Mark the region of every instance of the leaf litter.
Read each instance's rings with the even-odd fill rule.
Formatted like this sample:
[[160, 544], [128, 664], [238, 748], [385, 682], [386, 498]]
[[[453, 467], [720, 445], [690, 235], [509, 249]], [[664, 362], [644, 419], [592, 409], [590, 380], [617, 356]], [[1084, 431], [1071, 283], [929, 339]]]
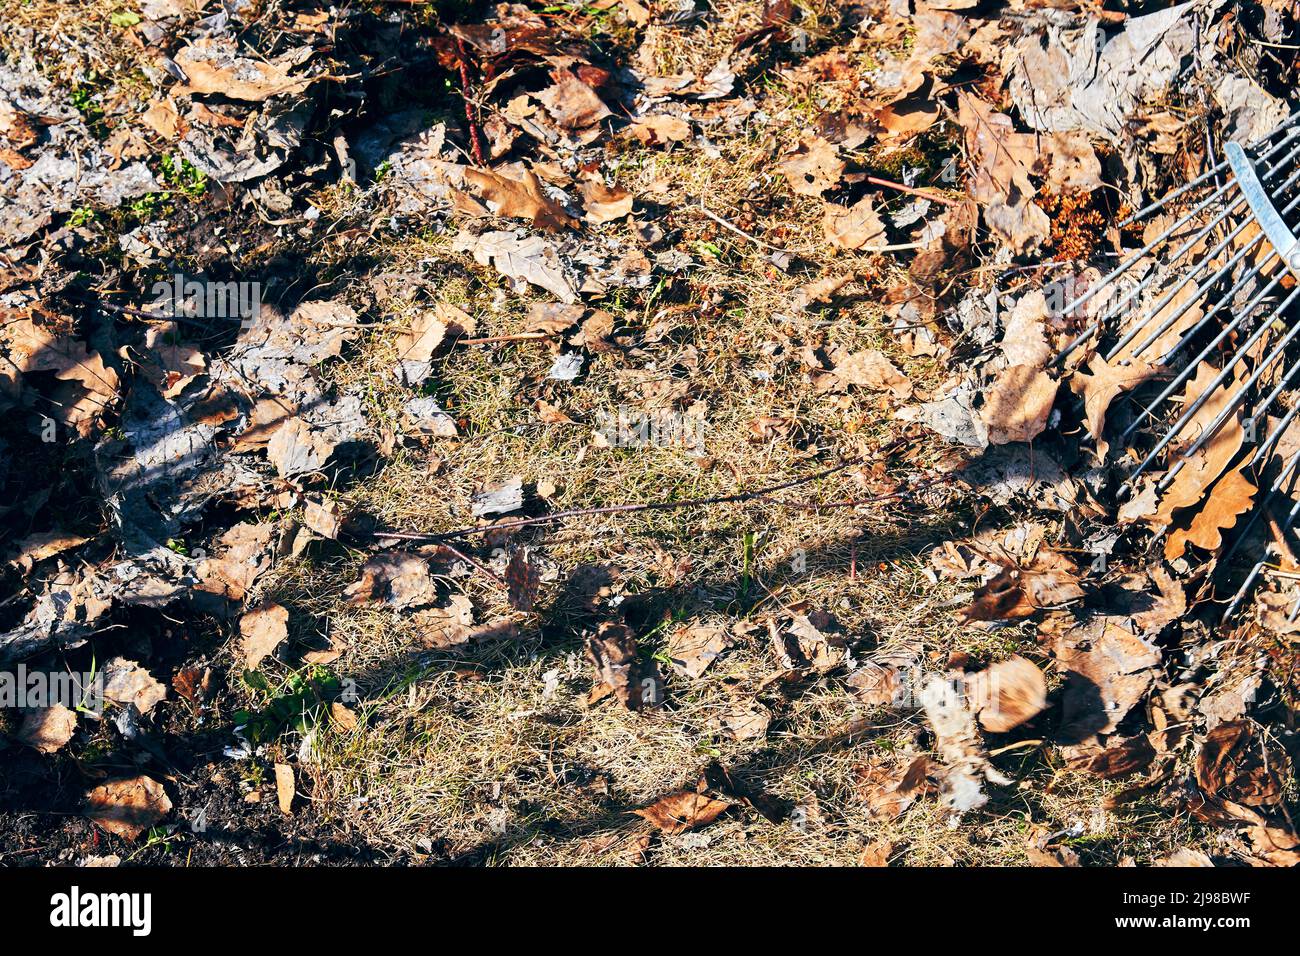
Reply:
[[[1200, 170], [1207, 128], [1247, 140], [1288, 115], [1286, 82], [1244, 75], [1234, 50], [1252, 30], [1222, 4], [1178, 5], [1134, 15], [1013, 5], [991, 20], [957, 4], [837, 8], [809, 56], [785, 53], [790, 19], [769, 3], [726, 40], [716, 14], [674, 15], [629, 1], [562, 13], [503, 5], [476, 22], [393, 11], [448, 81], [446, 102], [420, 96], [376, 113], [364, 75], [382, 61], [403, 73], [417, 54], [368, 11], [231, 10], [209, 21], [176, 4], [145, 4], [129, 35], [150, 57], [143, 102], [130, 109], [114, 78], [78, 85], [36, 64], [6, 25], [0, 73], [0, 252], [5, 555], [15, 598], [4, 603], [0, 661], [98, 653], [114, 721], [94, 722], [65, 706], [23, 710], [12, 732], [34, 758], [64, 761], [100, 731], [148, 773], [87, 783], [83, 813], [115, 838], [134, 840], [191, 800], [148, 740], [190, 712], [227, 728], [231, 752], [266, 765], [282, 825], [306, 825], [315, 734], [366, 730], [338, 698], [365, 619], [451, 660], [456, 683], [476, 687], [485, 655], [571, 638], [568, 661], [548, 660], [548, 707], [567, 700], [589, 720], [679, 727], [724, 755], [691, 790], [644, 782], [621, 791], [657, 837], [638, 831], [629, 861], [700, 851], [754, 823], [795, 818], [736, 757], [788, 733], [813, 732], [818, 748], [855, 747], [855, 800], [875, 822], [945, 816], [958, 828], [998, 816], [1011, 786], [1040, 787], [1050, 760], [1149, 795], [1172, 817], [1186, 809], [1225, 840], [1167, 847], [1164, 859], [1295, 864], [1300, 845], [1288, 818], [1293, 575], [1267, 576], [1255, 607], [1220, 636], [1210, 622], [1238, 539], [1275, 526], [1239, 415], [1161, 487], [1116, 500], [1125, 448], [1112, 440], [1163, 372], [1129, 354], [1052, 359], [1079, 328], [1040, 271], [1083, 284], [1136, 239], [1112, 223]], [[574, 463], [633, 454], [641, 438], [721, 422], [720, 363], [734, 363], [774, 398], [743, 416], [745, 454], [685, 440], [692, 483], [731, 473], [746, 490], [858, 461], [833, 509], [807, 487], [627, 499], [614, 487], [535, 473], [526, 446], [559, 429], [595, 436], [570, 453]], [[562, 566], [557, 541], [621, 515], [702, 514], [719, 503], [857, 521], [846, 549], [772, 556], [746, 538], [734, 588], [699, 575], [703, 559], [630, 535], [602, 560]], [[777, 582], [776, 568], [852, 584], [894, 572], [901, 558], [866, 542], [948, 510], [979, 518], [934, 529], [913, 618], [902, 628], [868, 600], [820, 601], [815, 587]], [[148, 280], [184, 270], [214, 283], [258, 281], [264, 298], [250, 314], [157, 314]], [[400, 505], [359, 509], [357, 492], [414, 458], [455, 522], [414, 528]], [[1230, 407], [1211, 358], [1176, 400], [1201, 403], [1193, 434]], [[902, 718], [910, 734], [898, 754], [863, 751], [858, 732], [883, 710]], [[865, 830], [852, 858], [887, 865], [913, 852], [895, 831]], [[421, 248], [385, 278], [353, 251], [417, 236]], [[803, 724], [820, 692], [856, 708], [851, 730]], [[771, 324], [752, 321], [733, 291], [738, 276], [772, 290]], [[776, 109], [766, 83], [819, 91], [806, 118]], [[1069, 866], [1085, 855], [1044, 840], [1016, 850], [1032, 863]], [[799, 792], [799, 820], [849, 812], [815, 787]], [[504, 454], [483, 436], [526, 433], [500, 409], [516, 407], [542, 428]], [[712, 594], [705, 614], [673, 618], [655, 599]], [[476, 372], [502, 405], [484, 416], [462, 384]], [[1164, 333], [1169, 346], [1203, 318], [1193, 304]], [[715, 162], [744, 181], [736, 192], [709, 190]], [[518, 353], [539, 361], [495, 380], [493, 362]], [[960, 638], [941, 649], [924, 634], [941, 620]], [[83, 478], [79, 493], [51, 474]]]

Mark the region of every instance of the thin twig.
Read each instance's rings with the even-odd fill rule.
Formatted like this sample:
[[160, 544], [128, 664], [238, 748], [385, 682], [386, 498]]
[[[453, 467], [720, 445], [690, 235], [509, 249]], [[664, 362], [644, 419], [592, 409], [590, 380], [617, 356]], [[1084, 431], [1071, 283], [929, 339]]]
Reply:
[[786, 250], [768, 243], [744, 231], [722, 218], [713, 213], [705, 207], [702, 199], [697, 206], [686, 206], [686, 210], [695, 210], [724, 228], [762, 247], [779, 252], [786, 252]]
[[963, 201], [928, 191], [914, 188], [883, 178], [872, 176], [867, 176], [866, 181], [873, 184], [892, 189], [929, 200], [952, 206], [960, 205]]
[[425, 542], [440, 542], [474, 535], [551, 523], [577, 517], [586, 517], [709, 506], [719, 504], [758, 501], [775, 506], [814, 510], [857, 506], [897, 499], [944, 480], [950, 480], [948, 475], [904, 490], [867, 498], [821, 504], [783, 501], [769, 497], [774, 493], [822, 479], [859, 463], [861, 459], [852, 459], [820, 472], [764, 488], [726, 495], [684, 500], [615, 505], [558, 512], [548, 515], [493, 524], [468, 527], [441, 533], [407, 532], [387, 530], [373, 532], [376, 537]]

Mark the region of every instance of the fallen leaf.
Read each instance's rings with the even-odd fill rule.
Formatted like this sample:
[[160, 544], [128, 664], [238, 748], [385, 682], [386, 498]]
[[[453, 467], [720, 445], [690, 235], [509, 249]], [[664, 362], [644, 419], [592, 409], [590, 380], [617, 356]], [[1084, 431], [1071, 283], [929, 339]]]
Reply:
[[104, 664], [104, 676], [103, 695], [106, 700], [123, 706], [134, 705], [141, 715], [147, 714], [166, 697], [166, 688], [139, 664], [121, 657], [114, 657]]
[[825, 375], [818, 377], [815, 385], [818, 391], [842, 390], [850, 386], [857, 386], [876, 391], [889, 391], [895, 398], [906, 399], [912, 395], [913, 388], [909, 379], [879, 350], [851, 353], [838, 348], [830, 356], [835, 366]]
[[85, 543], [89, 538], [58, 531], [49, 531], [30, 535], [16, 543], [16, 553], [10, 561], [26, 572], [30, 572], [35, 564]]
[[757, 738], [765, 736], [772, 717], [766, 707], [756, 702], [734, 704], [721, 713], [710, 719], [709, 726], [712, 731], [727, 739], [738, 741]]
[[261, 102], [276, 96], [301, 93], [314, 81], [310, 77], [290, 77], [288, 70], [312, 51], [310, 47], [301, 48], [269, 61], [240, 56], [234, 41], [223, 37], [209, 37], [193, 41], [176, 53], [173, 59], [186, 76], [188, 90], [200, 94], [219, 94], [232, 99]]
[[77, 722], [76, 712], [60, 704], [49, 707], [25, 711], [17, 735], [19, 742], [47, 754], [56, 752], [68, 743], [75, 731]]
[[509, 603], [518, 611], [530, 612], [536, 604], [540, 582], [540, 571], [531, 563], [524, 549], [517, 549], [511, 557], [506, 567], [504, 576], [507, 584]]
[[287, 816], [292, 815], [292, 806], [295, 794], [295, 781], [294, 772], [291, 766], [281, 763], [275, 763], [274, 770], [278, 805], [281, 812]]
[[980, 414], [981, 419], [987, 428], [990, 442], [997, 444], [1031, 441], [1044, 430], [1054, 405], [1058, 384], [1042, 369], [1025, 365], [1012, 365], [999, 372], [995, 381], [985, 398], [985, 405]]
[[668, 640], [666, 654], [671, 665], [675, 671], [693, 679], [701, 676], [704, 672], [731, 644], [729, 631], [722, 627], [697, 625], [688, 627], [683, 626], [674, 631]]
[[1284, 785], [1291, 777], [1290, 762], [1284, 750], [1268, 743], [1249, 720], [1235, 720], [1222, 723], [1210, 730], [1196, 758], [1196, 784], [1206, 796], [1217, 800], [1226, 799], [1238, 804], [1255, 807], [1272, 805], [1282, 802]]
[[1233, 527], [1240, 516], [1250, 509], [1257, 489], [1244, 475], [1245, 464], [1226, 475], [1214, 485], [1186, 529], [1176, 527], [1170, 532], [1165, 545], [1165, 559], [1171, 561], [1183, 555], [1189, 543], [1211, 552], [1217, 552], [1223, 542], [1223, 532]]
[[106, 831], [129, 840], [134, 840], [143, 832], [158, 824], [173, 808], [162, 785], [148, 776], [142, 775], [134, 778], [113, 780], [92, 789], [87, 795], [86, 816]]
[[407, 552], [385, 552], [371, 556], [362, 567], [360, 579], [346, 590], [345, 595], [350, 603], [357, 604], [380, 601], [398, 609], [412, 608], [432, 604], [437, 600], [437, 588], [431, 574], [427, 560], [419, 555]]
[[464, 173], [466, 182], [477, 189], [480, 196], [489, 202], [494, 213], [503, 217], [527, 219], [542, 230], [559, 231], [566, 227], [577, 228], [577, 223], [559, 204], [545, 195], [541, 183], [533, 172], [525, 170], [517, 180], [492, 171], [467, 168]]
[[287, 637], [288, 610], [281, 605], [270, 602], [244, 614], [240, 620], [240, 628], [245, 667], [250, 670], [255, 670], [264, 658], [272, 654]]
[[1079, 585], [1077, 567], [1066, 557], [1048, 549], [1041, 549], [1027, 566], [1003, 564], [1003, 570], [975, 593], [974, 602], [961, 612], [966, 621], [1014, 620], [1030, 616], [1040, 610], [1062, 606], [1084, 597]]
[[596, 177], [584, 179], [580, 188], [584, 199], [584, 217], [587, 222], [597, 225], [617, 220], [631, 214], [634, 198], [631, 192], [617, 187], [609, 188]]
[[795, 193], [816, 198], [839, 182], [844, 170], [844, 163], [837, 157], [835, 147], [820, 136], [803, 142], [783, 159], [779, 167], [790, 183]]
[[611, 692], [628, 710], [641, 710], [661, 706], [663, 699], [662, 679], [653, 661], [640, 660], [636, 641], [629, 627], [621, 623], [605, 621], [601, 623], [596, 633], [587, 639], [586, 655], [596, 672], [598, 683], [593, 692], [594, 700]]
[[586, 130], [612, 115], [609, 109], [590, 87], [568, 70], [560, 70], [553, 74], [554, 84], [535, 95], [558, 125], [566, 130], [575, 131]]
[[823, 226], [825, 237], [833, 247], [848, 250], [860, 250], [867, 246], [878, 245], [884, 242], [886, 235], [884, 223], [876, 213], [871, 196], [865, 196], [850, 208], [830, 203], [825, 204], [823, 216]]
[[651, 146], [687, 141], [691, 138], [690, 125], [684, 120], [673, 116], [661, 115], [650, 115], [637, 118], [628, 129], [628, 133], [644, 145]]
[[983, 671], [968, 676], [966, 680], [967, 692], [978, 715], [979, 724], [992, 733], [1005, 733], [1036, 716], [1046, 708], [1047, 682], [1041, 670], [1031, 661], [1017, 655], [995, 664]]
[[728, 802], [711, 798], [704, 794], [690, 791], [684, 791], [666, 796], [646, 807], [632, 812], [648, 821], [661, 831], [670, 834], [677, 834], [708, 825], [732, 805]]
[[564, 269], [554, 248], [537, 235], [521, 239], [508, 232], [487, 232], [473, 240], [472, 249], [474, 259], [482, 265], [492, 265], [504, 275], [514, 280], [529, 283], [550, 292], [565, 303], [573, 304], [578, 301], [577, 291]]

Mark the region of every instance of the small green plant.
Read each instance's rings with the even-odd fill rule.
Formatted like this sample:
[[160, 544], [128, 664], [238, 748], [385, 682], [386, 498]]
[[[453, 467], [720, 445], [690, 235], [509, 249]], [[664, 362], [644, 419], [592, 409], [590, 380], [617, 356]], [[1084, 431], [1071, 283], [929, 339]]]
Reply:
[[139, 24], [142, 21], [139, 15], [131, 11], [122, 11], [111, 14], [110, 18], [110, 22], [113, 26], [121, 28], [128, 28]]
[[206, 175], [183, 158], [175, 158], [169, 155], [163, 155], [160, 159], [160, 166], [164, 182], [173, 189], [179, 192], [192, 201], [197, 201], [203, 198], [206, 193], [208, 181]]
[[338, 698], [342, 687], [340, 679], [325, 666], [314, 665], [290, 675], [279, 688], [273, 688], [267, 676], [258, 671], [246, 670], [242, 676], [246, 687], [263, 695], [265, 702], [259, 710], [239, 710], [234, 713], [235, 724], [242, 737], [253, 745], [270, 742], [289, 730], [305, 733], [325, 716], [329, 703]]
[[94, 221], [96, 217], [95, 211], [88, 207], [79, 207], [73, 211], [70, 217], [70, 223], [74, 228], [87, 225]]

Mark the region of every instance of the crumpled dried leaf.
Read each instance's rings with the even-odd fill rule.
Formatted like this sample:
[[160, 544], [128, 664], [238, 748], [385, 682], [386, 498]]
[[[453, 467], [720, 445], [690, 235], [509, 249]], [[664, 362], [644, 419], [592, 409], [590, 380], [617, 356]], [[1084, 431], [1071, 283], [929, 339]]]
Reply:
[[879, 349], [853, 353], [837, 348], [829, 355], [834, 365], [830, 371], [816, 377], [815, 386], [819, 392], [838, 391], [846, 390], [850, 386], [857, 386], [876, 391], [888, 391], [900, 400], [909, 398], [914, 390], [910, 381]]
[[855, 768], [857, 792], [868, 806], [873, 816], [882, 819], [892, 819], [902, 814], [920, 797], [935, 790], [928, 778], [933, 766], [929, 757], [923, 754], [915, 757], [903, 765], [894, 757], [877, 758]]
[[1160, 662], [1159, 651], [1125, 628], [1111, 621], [1101, 621], [1101, 635], [1089, 639], [1088, 649], [1070, 645], [1068, 637], [1057, 644], [1053, 654], [1068, 676], [1062, 704], [1061, 739], [1067, 743], [1082, 741], [1092, 735], [1113, 733], [1132, 708], [1144, 699], [1154, 679], [1154, 669]]
[[646, 807], [633, 812], [666, 833], [677, 834], [708, 825], [731, 806], [729, 802], [712, 798], [704, 794], [691, 791], [683, 791], [663, 797]]
[[977, 715], [980, 725], [990, 732], [1005, 733], [1036, 716], [1046, 707], [1046, 680], [1042, 672], [1035, 664], [1023, 657], [1016, 655], [966, 677], [966, 692]]
[[696, 625], [679, 627], [669, 638], [666, 650], [667, 657], [674, 670], [690, 678], [698, 678], [732, 643], [731, 635], [725, 627]]
[[631, 214], [634, 200], [633, 194], [627, 190], [617, 187], [608, 187], [597, 177], [584, 178], [580, 188], [584, 201], [584, 217], [587, 222], [597, 225], [617, 220]]
[[821, 137], [813, 137], [802, 143], [784, 158], [779, 167], [797, 194], [817, 198], [824, 192], [838, 184], [844, 171], [844, 163], [838, 157], [834, 146]]
[[884, 224], [875, 210], [872, 197], [866, 195], [850, 208], [830, 203], [825, 204], [823, 216], [823, 228], [827, 241], [836, 248], [848, 250], [861, 250], [865, 247], [879, 245], [885, 242], [886, 233]]
[[362, 567], [360, 579], [346, 590], [345, 595], [350, 603], [356, 604], [381, 601], [400, 610], [433, 604], [437, 599], [437, 589], [426, 559], [418, 554], [393, 551], [372, 555]]
[[653, 146], [687, 141], [692, 137], [689, 123], [677, 117], [659, 114], [638, 117], [626, 131], [644, 145]]
[[654, 662], [639, 658], [636, 641], [630, 629], [622, 623], [606, 621], [601, 623], [596, 633], [588, 637], [585, 655], [596, 671], [597, 683], [592, 692], [591, 700], [597, 700], [611, 693], [630, 710], [657, 708], [663, 701], [662, 679]]
[[1197, 784], [1203, 794], [1214, 800], [1230, 800], [1235, 803], [1253, 807], [1274, 805], [1282, 802], [1284, 784], [1290, 777], [1290, 762], [1285, 750], [1271, 745], [1259, 732], [1253, 722], [1244, 719], [1221, 723], [1209, 732], [1197, 756], [1196, 767]]
[[87, 808], [84, 815], [106, 831], [129, 840], [135, 840], [140, 834], [156, 825], [171, 811], [172, 805], [162, 785], [150, 777], [142, 775], [134, 778], [114, 780], [93, 788], [86, 796]]
[[987, 428], [990, 442], [997, 444], [1031, 441], [1045, 429], [1055, 401], [1058, 383], [1040, 368], [1026, 365], [1012, 365], [1000, 371], [993, 385], [986, 396], [986, 404], [979, 415]]
[[270, 61], [259, 60], [240, 56], [235, 42], [224, 37], [206, 37], [191, 42], [175, 54], [174, 61], [186, 74], [188, 91], [201, 94], [217, 93], [230, 98], [260, 103], [275, 96], [301, 93], [314, 81], [311, 77], [290, 77], [289, 70], [303, 63], [312, 53], [311, 47], [302, 47], [289, 51]]
[[1050, 222], [1046, 212], [1032, 202], [1037, 191], [1030, 180], [1030, 167], [1007, 148], [1006, 141], [1015, 135], [1010, 118], [994, 111], [991, 106], [966, 91], [958, 91], [959, 123], [965, 131], [967, 149], [973, 167], [968, 187], [970, 195], [984, 208], [984, 218], [991, 231], [1005, 242], [1016, 255], [1033, 253], [1050, 236]]
[[148, 714], [154, 706], [166, 697], [166, 687], [136, 662], [120, 657], [115, 657], [105, 662], [103, 695], [106, 700], [123, 706], [134, 705], [141, 715]]
[[465, 181], [477, 190], [478, 194], [487, 201], [495, 214], [503, 217], [527, 219], [540, 229], [551, 231], [559, 231], [566, 227], [577, 228], [577, 221], [567, 214], [562, 206], [547, 196], [539, 179], [532, 170], [524, 170], [518, 180], [493, 171], [468, 168], [464, 172]]
[[16, 736], [21, 743], [47, 754], [56, 752], [68, 743], [75, 731], [77, 722], [76, 712], [60, 704], [47, 708], [39, 708], [26, 711]]
[[548, 291], [567, 304], [573, 304], [579, 301], [577, 290], [569, 277], [554, 248], [539, 236], [531, 236], [524, 239], [516, 238], [511, 232], [488, 232], [470, 241], [469, 248], [477, 262], [484, 266], [491, 265], [504, 275], [517, 282], [526, 282]]
[[245, 667], [254, 671], [266, 657], [272, 654], [287, 637], [288, 610], [278, 603], [268, 603], [245, 613], [240, 620], [241, 644]]
[[566, 130], [575, 131], [587, 130], [613, 114], [592, 88], [568, 70], [560, 70], [553, 74], [554, 84], [535, 95], [558, 125]]
[[737, 741], [753, 739], [765, 736], [771, 721], [771, 715], [767, 708], [755, 701], [735, 703], [709, 720], [709, 729], [725, 738]]
[[1079, 586], [1077, 568], [1069, 559], [1045, 547], [1025, 567], [999, 561], [1004, 570], [976, 591], [974, 601], [961, 612], [967, 621], [1014, 620], [1030, 616], [1039, 610], [1063, 606], [1084, 596]]

